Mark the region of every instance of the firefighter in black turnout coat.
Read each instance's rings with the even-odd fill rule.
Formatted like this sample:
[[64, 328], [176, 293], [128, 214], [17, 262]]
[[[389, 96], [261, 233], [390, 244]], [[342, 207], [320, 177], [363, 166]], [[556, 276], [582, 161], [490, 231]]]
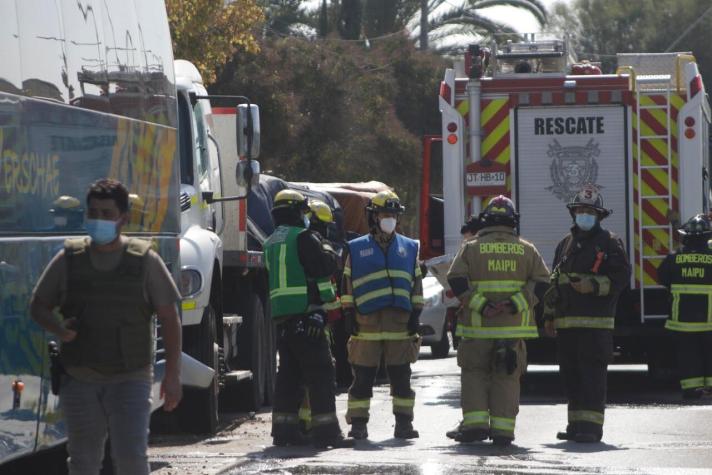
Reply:
[[566, 205], [575, 223], [570, 232], [557, 246], [554, 259], [551, 285], [544, 298], [544, 315], [547, 334], [557, 336], [557, 350], [560, 370], [568, 401], [568, 424], [566, 430], [557, 434], [558, 439], [580, 442], [596, 442], [601, 441], [606, 397], [607, 365], [611, 362], [613, 350], [612, 334], [618, 297], [629, 283], [630, 268], [624, 245], [618, 237], [601, 227], [601, 221], [612, 212], [603, 207], [603, 199], [595, 186], [587, 185]]
[[676, 350], [679, 376], [684, 399], [698, 399], [712, 388], [712, 313], [710, 309], [712, 305], [712, 252], [707, 245], [712, 235], [712, 227], [708, 218], [703, 215], [697, 215], [686, 222], [678, 231], [682, 237], [682, 249], [666, 257], [658, 269], [658, 278], [660, 283], [669, 289], [671, 296], [671, 309], [665, 327], [672, 332]]

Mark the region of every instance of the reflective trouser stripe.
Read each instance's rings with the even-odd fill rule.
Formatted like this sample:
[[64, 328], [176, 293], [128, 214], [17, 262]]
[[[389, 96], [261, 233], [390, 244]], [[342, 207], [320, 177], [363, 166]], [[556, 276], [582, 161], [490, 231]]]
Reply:
[[472, 411], [470, 412], [463, 413], [463, 418], [462, 427], [480, 427], [489, 428], [489, 411]]
[[347, 422], [351, 423], [351, 418], [364, 418], [368, 419], [369, 415], [370, 403], [370, 399], [356, 399], [349, 395], [347, 406], [346, 418]]
[[307, 430], [311, 429], [313, 422], [312, 418], [311, 409], [307, 407], [302, 407], [299, 409], [298, 416], [299, 420], [304, 424], [304, 428]]
[[352, 305], [354, 303], [354, 299], [352, 295], [348, 294], [345, 294], [340, 297], [340, 299], [342, 304], [350, 304]]
[[497, 327], [475, 327], [463, 325], [458, 325], [456, 332], [457, 336], [461, 336], [465, 338], [482, 339], [503, 339], [526, 338], [538, 338], [538, 329], [534, 326]]
[[369, 409], [370, 407], [370, 399], [365, 399], [361, 400], [357, 399], [349, 399], [347, 403], [347, 408], [350, 409], [364, 409], [362, 408]]
[[415, 403], [415, 398], [404, 398], [393, 396], [392, 401], [394, 414], [401, 414], [412, 415]]
[[703, 379], [705, 379], [705, 386], [710, 387], [712, 387], [712, 376], [707, 376]]
[[508, 418], [491, 416], [490, 421], [490, 426], [492, 431], [502, 433], [508, 435], [513, 435], [515, 426], [515, 418]]
[[272, 418], [274, 424], [299, 424], [299, 415], [292, 413], [273, 413]]
[[604, 421], [604, 413], [595, 411], [583, 410], [577, 410], [575, 411], [569, 411], [568, 414], [569, 422], [588, 422], [600, 425], [603, 425]]
[[403, 340], [407, 340], [411, 338], [407, 332], [359, 332], [359, 334], [350, 337], [355, 340], [374, 341], [388, 341]]
[[326, 413], [324, 414], [312, 415], [312, 423], [313, 427], [333, 424], [338, 424], [338, 420], [335, 413]]
[[712, 323], [706, 322], [684, 322], [673, 320], [667, 320], [665, 324], [665, 328], [673, 331], [686, 332], [699, 332], [712, 331]]
[[681, 389], [691, 389], [700, 388], [705, 386], [705, 379], [707, 378], [701, 377], [696, 377], [692, 378], [680, 379]]
[[555, 318], [554, 322], [556, 329], [579, 328], [608, 329], [614, 329], [614, 318], [610, 317], [584, 317], [568, 316], [566, 317]]

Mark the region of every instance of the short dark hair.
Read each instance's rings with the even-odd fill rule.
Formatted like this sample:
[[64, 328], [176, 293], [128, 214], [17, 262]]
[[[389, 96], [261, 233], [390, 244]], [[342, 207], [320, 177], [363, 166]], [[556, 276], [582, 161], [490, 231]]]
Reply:
[[116, 180], [108, 178], [104, 178], [96, 181], [90, 185], [86, 198], [87, 207], [91, 198], [100, 199], [112, 199], [122, 214], [128, 212], [129, 206], [129, 194], [127, 188], [120, 182]]

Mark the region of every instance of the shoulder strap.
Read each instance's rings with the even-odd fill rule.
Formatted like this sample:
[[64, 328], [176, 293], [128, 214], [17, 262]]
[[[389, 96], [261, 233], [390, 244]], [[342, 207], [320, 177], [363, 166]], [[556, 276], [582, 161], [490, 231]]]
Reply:
[[84, 237], [80, 238], [69, 238], [65, 240], [64, 245], [65, 252], [65, 256], [73, 256], [82, 254], [86, 252], [89, 247], [90, 242], [88, 237]]
[[152, 247], [152, 241], [150, 240], [138, 238], [130, 238], [126, 250], [127, 254], [139, 257], [146, 255]]

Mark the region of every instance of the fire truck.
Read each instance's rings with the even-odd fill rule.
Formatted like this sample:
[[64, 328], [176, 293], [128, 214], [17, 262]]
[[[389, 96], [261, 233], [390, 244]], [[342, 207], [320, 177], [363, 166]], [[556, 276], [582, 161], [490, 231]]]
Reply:
[[460, 227], [468, 216], [478, 214], [490, 197], [503, 193], [513, 199], [521, 216], [520, 234], [535, 244], [550, 267], [556, 245], [573, 224], [565, 205], [583, 184], [593, 184], [600, 190], [606, 207], [614, 210], [603, 224], [624, 240], [633, 269], [629, 288], [620, 299], [616, 320], [617, 355], [643, 357], [653, 370], [669, 359], [659, 349], [671, 346], [665, 343], [662, 328], [668, 312], [668, 293], [657, 283], [656, 270], [664, 257], [678, 245], [676, 228], [690, 216], [709, 211], [709, 103], [696, 61], [690, 53], [662, 53], [618, 54], [616, 74], [602, 74], [597, 64], [575, 62], [566, 40], [525, 34], [522, 40], [470, 46], [463, 61], [445, 72], [439, 93], [443, 134], [425, 137], [420, 226], [423, 256], [431, 259], [432, 268], [442, 275], [461, 244]]

